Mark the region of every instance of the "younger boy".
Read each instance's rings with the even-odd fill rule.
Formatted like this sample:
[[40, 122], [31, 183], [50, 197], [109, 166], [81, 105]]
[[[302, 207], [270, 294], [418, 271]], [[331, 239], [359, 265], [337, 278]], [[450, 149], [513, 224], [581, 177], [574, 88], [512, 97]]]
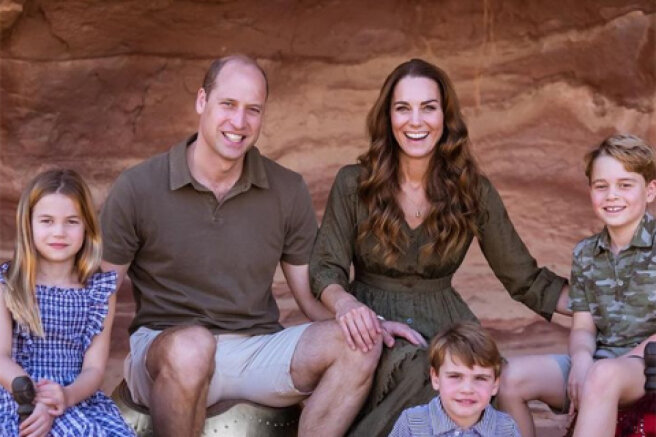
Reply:
[[428, 404], [403, 410], [389, 437], [433, 436], [490, 437], [520, 437], [517, 426], [511, 417], [494, 409], [490, 404], [491, 397], [497, 393], [502, 359], [494, 340], [475, 323], [468, 322], [457, 324], [437, 335], [433, 340], [429, 348], [431, 382], [433, 387], [440, 394]]
[[629, 135], [616, 135], [608, 138], [586, 156], [586, 175], [589, 181], [591, 202], [595, 213], [605, 224], [603, 231], [581, 241], [574, 250], [570, 290], [570, 306], [574, 312], [569, 343], [569, 356], [533, 356], [512, 358], [504, 370], [499, 397], [500, 408], [511, 413], [517, 422], [524, 437], [532, 437], [535, 433], [526, 401], [538, 398], [553, 407], [579, 411], [574, 436], [614, 436], [618, 405], [630, 404], [644, 395], [644, 347], [647, 341], [656, 339], [656, 229], [656, 221], [645, 209], [656, 195], [656, 157], [652, 148], [639, 138]]

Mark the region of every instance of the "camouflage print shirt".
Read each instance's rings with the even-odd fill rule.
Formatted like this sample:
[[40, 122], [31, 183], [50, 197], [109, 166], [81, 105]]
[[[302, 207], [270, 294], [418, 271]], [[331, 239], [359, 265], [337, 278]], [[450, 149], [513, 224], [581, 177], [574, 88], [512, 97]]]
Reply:
[[574, 249], [570, 290], [570, 306], [573, 311], [586, 311], [592, 314], [597, 330], [597, 356], [603, 357], [623, 355], [656, 331], [656, 222], [650, 214], [646, 213], [639, 225], [628, 248], [615, 255], [611, 252], [610, 237], [606, 228], [602, 232], [581, 241]]

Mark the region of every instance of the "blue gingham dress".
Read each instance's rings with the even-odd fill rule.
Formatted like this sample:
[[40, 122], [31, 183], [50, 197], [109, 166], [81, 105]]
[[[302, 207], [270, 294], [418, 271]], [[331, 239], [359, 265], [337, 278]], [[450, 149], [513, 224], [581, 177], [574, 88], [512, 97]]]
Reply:
[[[45, 334], [44, 338], [34, 336], [26, 329], [13, 323], [12, 357], [29, 375], [33, 380], [48, 379], [65, 386], [71, 384], [80, 373], [85, 353], [95, 335], [102, 331], [104, 320], [108, 312], [108, 299], [116, 289], [116, 273], [95, 273], [83, 288], [62, 288], [37, 285], [36, 295]], [[135, 435], [122, 418], [116, 405], [100, 390], [90, 397], [65, 411], [63, 415], [55, 417], [49, 437], [130, 436]], [[0, 386], [0, 436], [18, 436], [17, 405], [8, 391]], [[0, 266], [0, 283], [3, 283], [8, 267], [7, 263]]]

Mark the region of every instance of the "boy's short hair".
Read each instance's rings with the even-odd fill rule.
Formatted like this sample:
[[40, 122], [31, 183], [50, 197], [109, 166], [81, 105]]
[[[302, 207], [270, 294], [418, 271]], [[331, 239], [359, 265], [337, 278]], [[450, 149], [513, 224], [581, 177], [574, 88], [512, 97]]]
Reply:
[[626, 171], [637, 173], [644, 177], [646, 183], [656, 179], [656, 158], [653, 148], [643, 140], [637, 136], [626, 134], [617, 134], [604, 139], [598, 147], [587, 153], [584, 159], [585, 165], [585, 173], [589, 182], [591, 181], [593, 164], [596, 159], [601, 156], [609, 156], [617, 160], [622, 163]]
[[460, 322], [437, 334], [433, 339], [429, 347], [429, 358], [431, 366], [438, 372], [446, 357], [447, 352], [463, 364], [471, 368], [475, 365], [482, 367], [494, 369], [495, 378], [499, 378], [503, 359], [492, 336], [479, 325], [473, 322]]

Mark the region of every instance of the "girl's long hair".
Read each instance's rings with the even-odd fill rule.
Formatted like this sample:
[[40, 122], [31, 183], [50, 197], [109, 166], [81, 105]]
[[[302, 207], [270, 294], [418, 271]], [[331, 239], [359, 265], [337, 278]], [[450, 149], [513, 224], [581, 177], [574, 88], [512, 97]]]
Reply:
[[437, 255], [442, 260], [454, 251], [463, 247], [471, 235], [478, 236], [477, 218], [479, 211], [479, 171], [470, 150], [468, 131], [460, 111], [458, 99], [450, 80], [443, 70], [421, 59], [413, 59], [398, 66], [386, 79], [378, 97], [367, 118], [367, 125], [371, 143], [369, 150], [357, 159], [365, 169], [359, 181], [358, 193], [369, 214], [368, 218], [361, 226], [358, 235], [359, 242], [372, 233], [377, 240], [374, 250], [382, 254], [386, 264], [392, 265], [407, 248], [408, 237], [401, 227], [405, 217], [395, 197], [400, 193], [399, 164], [399, 146], [393, 134], [390, 113], [392, 96], [397, 83], [404, 77], [424, 77], [436, 82], [441, 92], [444, 121], [443, 133], [430, 159], [425, 188], [430, 207], [424, 223], [430, 241], [421, 248], [421, 256]]
[[43, 336], [44, 332], [35, 296], [38, 255], [34, 244], [32, 228], [32, 213], [34, 207], [40, 199], [47, 195], [56, 193], [68, 196], [75, 202], [81, 215], [85, 230], [84, 244], [75, 256], [74, 268], [80, 283], [84, 284], [99, 268], [102, 254], [101, 237], [97, 219], [89, 189], [78, 173], [72, 170], [49, 170], [38, 175], [29, 184], [23, 192], [19, 201], [16, 216], [16, 238], [14, 255], [5, 279], [6, 284], [4, 296], [6, 305], [15, 322], [26, 327], [36, 335]]

